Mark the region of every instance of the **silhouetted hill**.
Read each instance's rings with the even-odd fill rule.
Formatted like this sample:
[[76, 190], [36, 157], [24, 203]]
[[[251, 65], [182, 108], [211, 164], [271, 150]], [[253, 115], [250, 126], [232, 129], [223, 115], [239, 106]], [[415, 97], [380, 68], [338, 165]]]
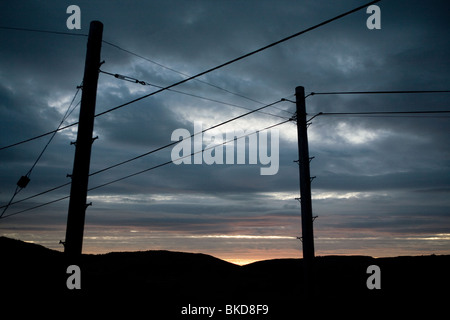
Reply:
[[18, 240], [5, 237], [1, 236], [0, 239], [0, 252], [2, 257], [7, 256], [7, 257], [11, 256], [15, 256], [22, 255], [29, 257], [46, 257], [55, 256], [59, 254], [60, 252], [52, 250], [40, 245], [32, 243], [29, 243]]
[[[314, 295], [303, 296], [303, 261], [299, 259], [277, 259], [257, 262], [241, 267], [204, 254], [163, 251], [117, 252], [99, 255], [83, 255], [78, 264], [81, 269], [81, 290], [68, 290], [66, 286], [68, 261], [63, 253], [37, 245], [7, 238], [0, 236], [0, 289], [8, 297], [25, 297], [67, 304], [80, 301], [96, 308], [100, 306], [110, 311], [134, 305], [134, 311], [148, 308], [168, 315], [165, 319], [176, 319], [185, 305], [214, 306], [224, 309], [226, 304], [241, 304], [270, 305], [272, 319], [284, 319], [280, 315], [298, 316], [302, 310], [313, 309], [323, 314], [332, 310], [353, 310], [355, 306], [371, 308], [371, 313], [397, 307], [402, 313], [417, 307], [437, 309], [442, 306], [440, 301], [448, 298], [450, 262], [450, 256], [425, 256], [386, 258], [375, 258], [364, 256], [325, 256], [315, 258], [315, 286]], [[378, 265], [381, 271], [381, 290], [368, 290], [366, 283], [368, 276], [367, 267], [371, 265]], [[214, 319], [220, 318], [217, 312]], [[414, 305], [415, 300], [421, 303]]]

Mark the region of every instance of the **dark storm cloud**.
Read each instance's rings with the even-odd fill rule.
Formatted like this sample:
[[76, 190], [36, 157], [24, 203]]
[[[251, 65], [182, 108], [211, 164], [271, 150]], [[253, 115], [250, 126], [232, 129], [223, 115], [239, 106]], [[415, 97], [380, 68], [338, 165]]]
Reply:
[[[312, 175], [318, 176], [312, 185], [318, 196], [314, 202], [324, 227], [381, 229], [379, 220], [366, 218], [372, 215], [379, 217], [392, 233], [405, 228], [419, 232], [446, 232], [450, 166], [448, 119], [438, 118], [320, 116], [314, 119], [309, 131]], [[366, 27], [367, 15], [364, 10], [202, 77], [205, 81], [264, 103], [269, 103], [293, 94], [296, 86], [303, 85], [307, 92], [370, 90], [448, 90], [450, 69], [448, 35], [450, 24], [446, 16], [449, 6], [446, 1], [381, 1], [382, 29], [369, 31]], [[82, 30], [72, 32], [88, 34], [90, 20], [104, 22], [104, 40], [183, 73], [193, 75], [361, 5], [361, 1], [323, 1], [305, 2], [287, 1], [79, 1], [24, 1], [0, 4], [1, 25], [66, 32], [67, 6], [77, 4], [81, 7]], [[90, 192], [94, 204], [87, 222], [95, 224], [159, 226], [179, 231], [232, 232], [232, 222], [222, 216], [228, 214], [238, 219], [253, 219], [258, 212], [270, 218], [281, 214], [294, 217], [299, 208], [293, 199], [298, 193], [297, 147], [295, 124], [280, 125], [280, 169], [275, 176], [260, 176], [260, 165], [168, 165]], [[2, 44], [0, 66], [0, 147], [55, 129], [82, 79], [87, 37], [0, 30]], [[193, 121], [199, 119], [216, 124], [245, 112], [241, 109], [173, 92], [163, 92], [95, 119], [95, 134], [100, 136], [93, 146], [91, 173], [170, 143], [173, 130], [183, 127], [193, 133]], [[405, 111], [416, 110], [449, 110], [448, 94], [410, 95], [311, 96], [306, 99], [308, 115], [312, 116], [319, 112]], [[24, 197], [67, 182], [66, 174], [71, 172], [76, 131], [73, 127], [58, 134], [33, 172], [31, 184], [20, 196]], [[161, 87], [180, 81], [184, 76], [103, 42], [101, 70], [126, 75]], [[48, 137], [0, 152], [0, 195], [2, 204], [8, 201], [17, 179], [28, 171]], [[149, 93], [158, 88], [125, 82], [100, 73], [96, 112], [102, 112]], [[171, 147], [162, 151], [91, 177], [90, 188], [170, 160]], [[197, 81], [191, 81], [174, 89], [253, 109], [262, 105]], [[67, 200], [14, 218], [17, 224], [64, 224]], [[254, 114], [233, 123], [237, 127], [257, 130], [283, 120], [262, 114]], [[68, 187], [10, 208], [13, 212], [67, 195]], [[436, 224], [429, 222], [421, 229], [422, 211], [411, 209], [425, 207], [441, 220]], [[401, 215], [407, 211], [413, 212], [410, 219], [386, 220], [384, 214]], [[290, 114], [268, 107], [267, 112], [289, 118]], [[294, 104], [286, 102], [277, 107], [294, 112]], [[78, 109], [66, 122], [77, 121]], [[354, 198], [344, 198], [351, 192], [362, 193]], [[359, 214], [356, 222], [344, 217]], [[282, 193], [271, 198], [268, 193]], [[223, 130], [234, 130], [232, 124]], [[178, 197], [163, 200], [168, 195]], [[362, 206], [370, 209], [359, 212]]]

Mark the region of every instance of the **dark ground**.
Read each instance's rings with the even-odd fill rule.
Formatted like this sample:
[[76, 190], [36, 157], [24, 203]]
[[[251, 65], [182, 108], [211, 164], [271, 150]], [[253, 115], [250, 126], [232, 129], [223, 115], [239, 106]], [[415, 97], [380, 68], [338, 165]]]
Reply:
[[[283, 259], [263, 261], [240, 267], [207, 255], [164, 251], [122, 252], [99, 255], [83, 255], [79, 262], [67, 261], [64, 254], [41, 246], [7, 238], [0, 237], [0, 284], [2, 308], [17, 313], [50, 314], [59, 306], [71, 315], [82, 314], [87, 310], [91, 313], [119, 315], [134, 313], [149, 319], [303, 319], [305, 310], [320, 319], [341, 314], [361, 318], [377, 318], [384, 315], [417, 315], [426, 311], [428, 318], [435, 312], [447, 309], [450, 296], [450, 256], [424, 256], [385, 258], [375, 258], [364, 256], [333, 256], [317, 257], [315, 263], [315, 292], [307, 297], [303, 293], [303, 261], [299, 259]], [[231, 304], [268, 305], [269, 314], [226, 315], [226, 306]], [[67, 268], [71, 264], [79, 264], [81, 271], [81, 290], [70, 290], [66, 288]], [[369, 276], [366, 272], [369, 265], [378, 265], [381, 271], [381, 290], [369, 290], [365, 284]], [[181, 315], [182, 308], [191, 306], [216, 307], [215, 316], [201, 315]]]

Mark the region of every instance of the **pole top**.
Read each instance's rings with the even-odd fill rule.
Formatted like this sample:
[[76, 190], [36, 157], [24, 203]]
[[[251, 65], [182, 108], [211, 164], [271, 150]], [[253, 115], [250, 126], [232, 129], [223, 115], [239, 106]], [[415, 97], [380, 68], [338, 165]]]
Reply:
[[100, 26], [100, 25], [103, 26], [103, 23], [102, 22], [97, 20], [92, 20], [94, 21], [91, 21], [90, 25], [95, 25], [93, 24]]
[[93, 31], [99, 34], [102, 34], [103, 32], [103, 23], [99, 21], [95, 20], [90, 22], [90, 31], [93, 30], [95, 30]]
[[297, 86], [295, 89], [295, 95], [298, 97], [304, 97], [305, 93], [305, 90], [303, 86]]

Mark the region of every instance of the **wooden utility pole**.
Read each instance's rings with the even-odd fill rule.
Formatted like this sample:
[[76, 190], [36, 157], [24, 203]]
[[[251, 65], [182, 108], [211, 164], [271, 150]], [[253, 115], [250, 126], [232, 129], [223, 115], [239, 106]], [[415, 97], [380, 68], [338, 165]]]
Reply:
[[98, 21], [92, 21], [90, 25], [85, 64], [82, 93], [79, 121], [72, 177], [65, 243], [65, 253], [70, 257], [77, 257], [81, 256], [83, 239], [87, 194], [89, 174], [93, 130], [99, 69], [100, 65], [100, 56], [102, 40], [103, 24]]
[[308, 123], [307, 125], [304, 87], [300, 86], [295, 88], [296, 100], [297, 130], [298, 144], [300, 185], [301, 220], [302, 224], [302, 237], [303, 253], [305, 294], [309, 296], [313, 295], [313, 286], [314, 278], [313, 274], [314, 250], [313, 220], [312, 213], [311, 187], [310, 164], [307, 130]]

